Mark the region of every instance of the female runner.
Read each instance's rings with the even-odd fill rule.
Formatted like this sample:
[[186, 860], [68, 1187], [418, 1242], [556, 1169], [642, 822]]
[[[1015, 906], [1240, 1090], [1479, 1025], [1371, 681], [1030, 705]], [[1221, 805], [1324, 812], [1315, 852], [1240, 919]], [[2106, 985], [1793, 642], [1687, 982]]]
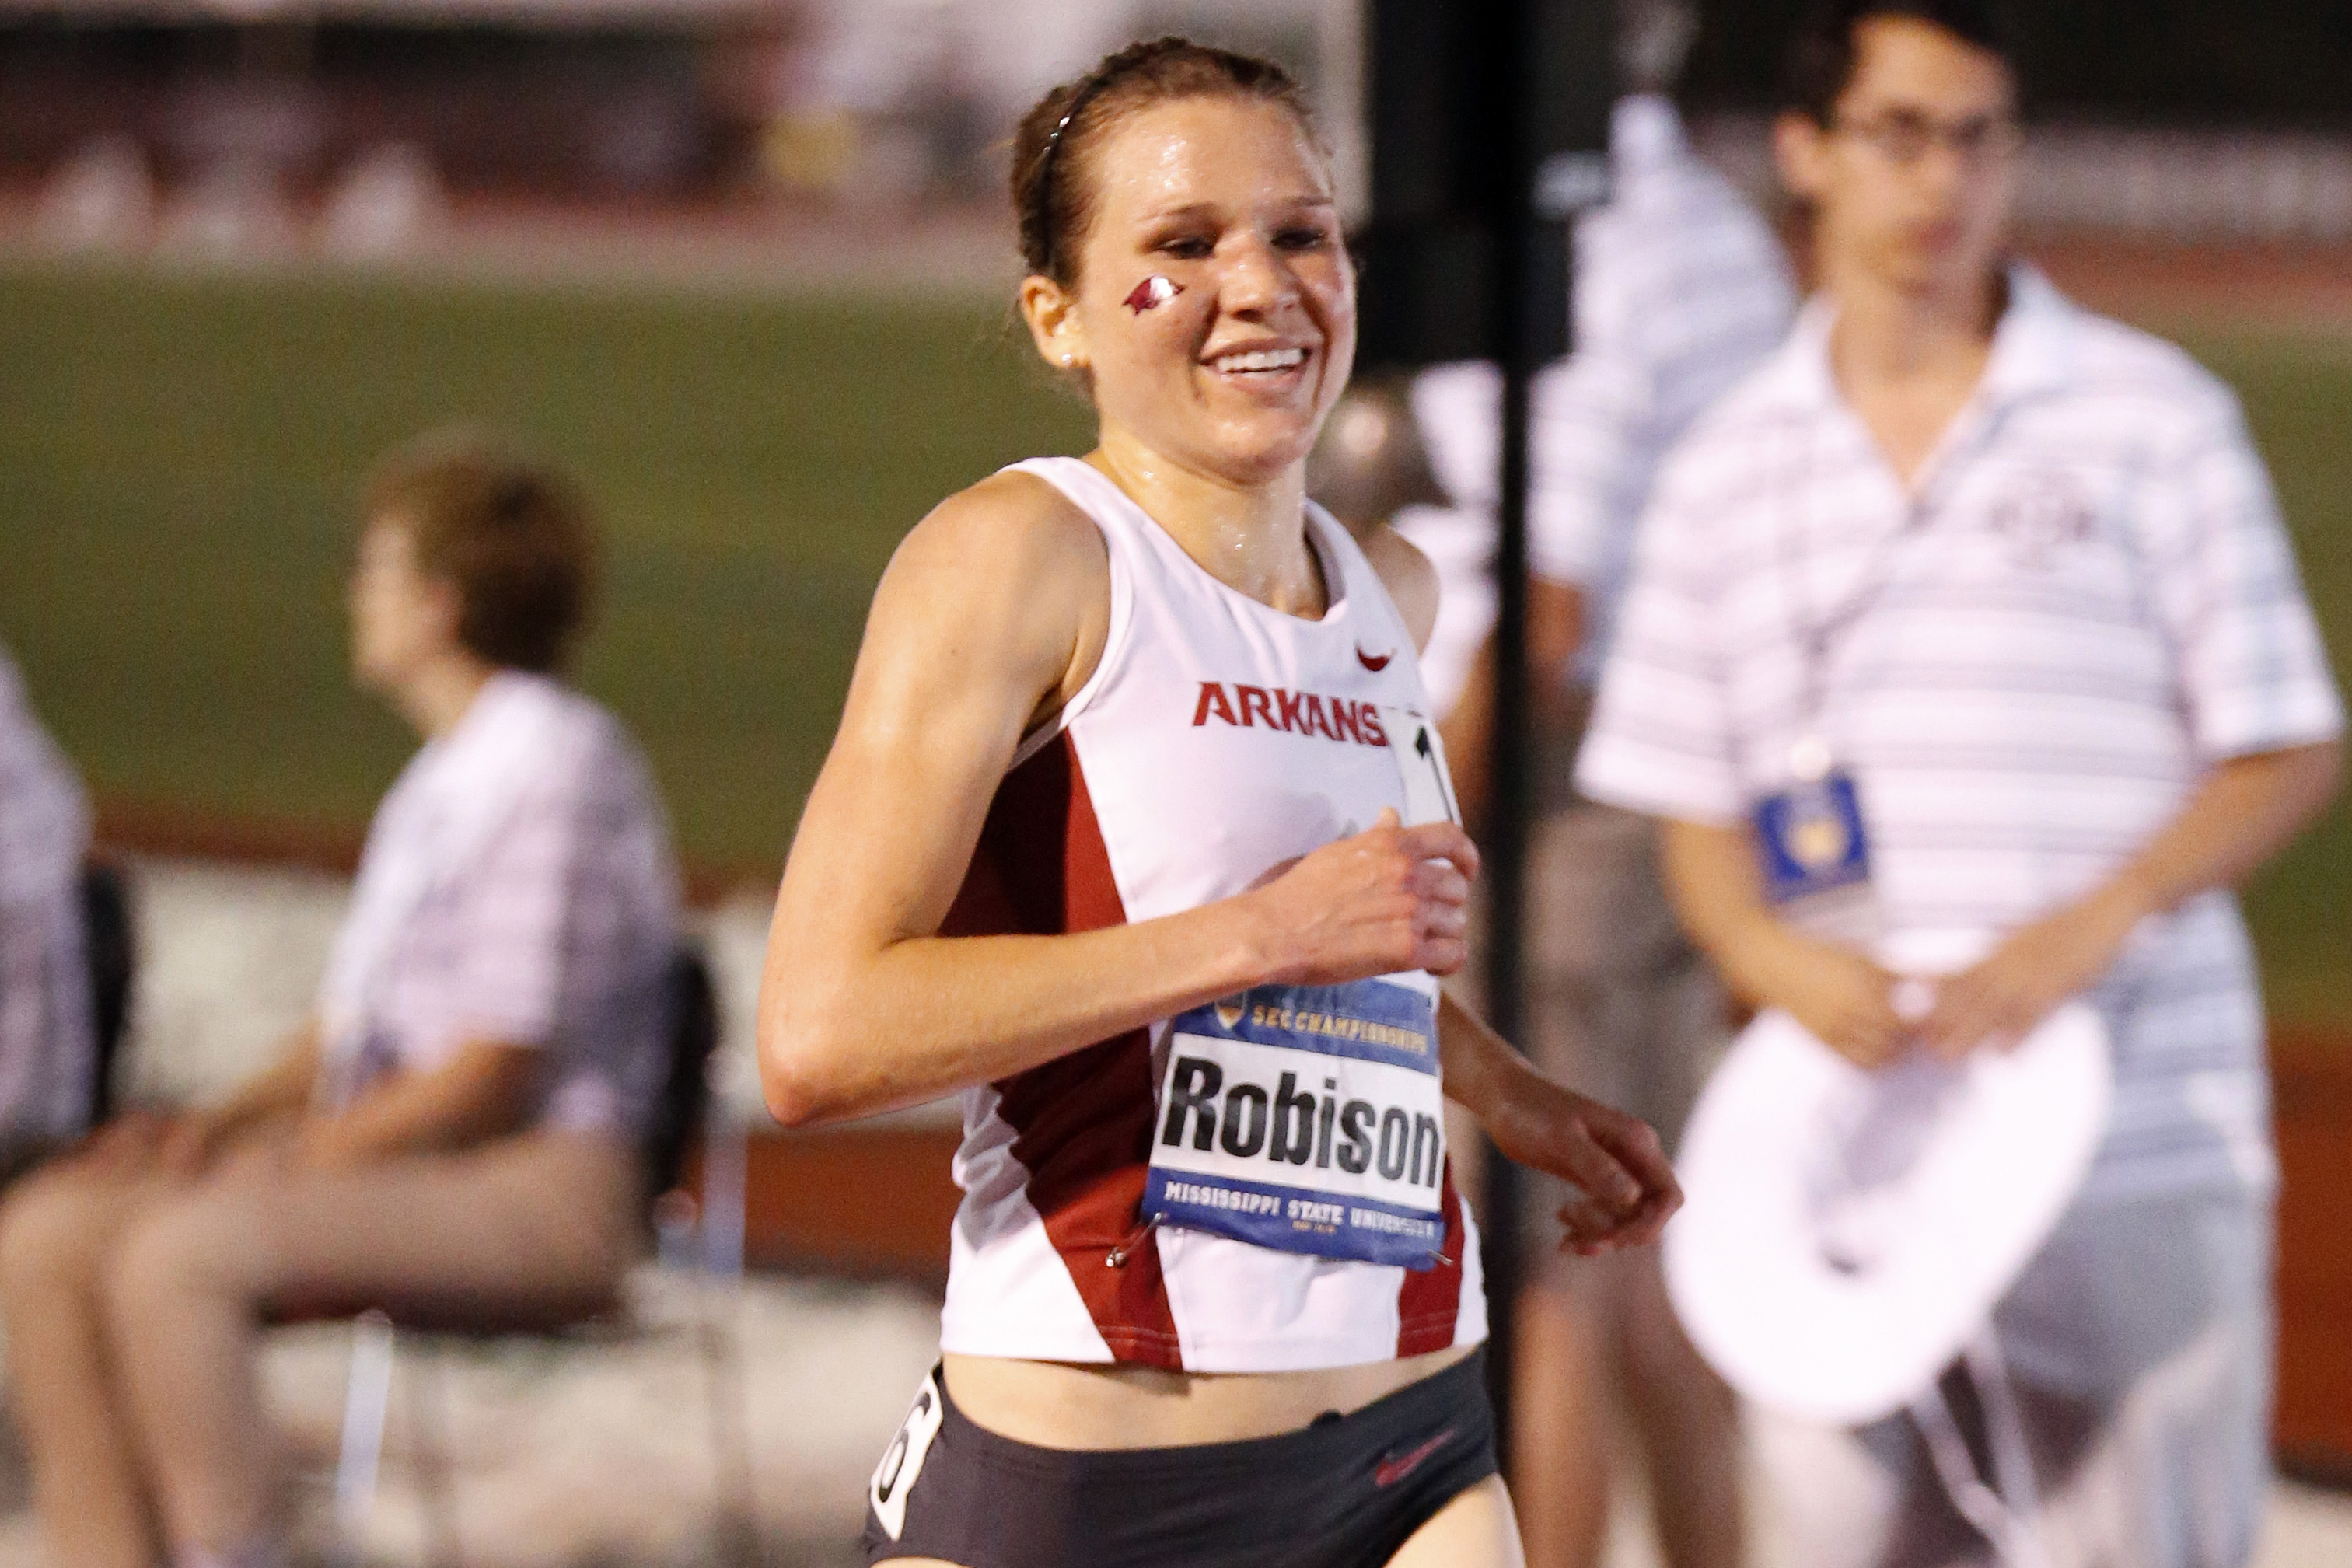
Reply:
[[1021, 463], [943, 503], [902, 544], [877, 592], [841, 729], [793, 843], [769, 948], [759, 1028], [767, 1098], [787, 1124], [843, 1121], [963, 1091], [966, 1124], [940, 1372], [927, 1380], [869, 1491], [868, 1561], [1003, 1568], [1147, 1564], [1514, 1564], [1521, 1560], [1475, 1350], [1487, 1331], [1472, 1228], [1444, 1164], [1439, 1082], [1512, 1156], [1574, 1181], [1564, 1244], [1590, 1251], [1653, 1241], [1680, 1197], [1648, 1128], [1547, 1082], [1435, 984], [1465, 964], [1465, 905], [1477, 854], [1451, 815], [1414, 657], [1436, 609], [1428, 564], [1390, 538], [1373, 561], [1302, 494], [1303, 462], [1352, 364], [1356, 296], [1328, 169], [1296, 86], [1274, 65], [1171, 39], [1128, 48], [1033, 109], [1016, 141], [1013, 189], [1028, 267], [1020, 306], [1039, 350], [1091, 392], [1101, 437], [1089, 457]]

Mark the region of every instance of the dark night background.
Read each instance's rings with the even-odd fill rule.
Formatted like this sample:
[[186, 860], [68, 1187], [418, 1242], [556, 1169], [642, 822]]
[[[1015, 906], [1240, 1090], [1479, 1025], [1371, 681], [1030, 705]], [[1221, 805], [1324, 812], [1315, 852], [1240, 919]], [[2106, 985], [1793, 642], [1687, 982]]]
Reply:
[[[2011, 6], [2022, 53], [2030, 111], [2038, 118], [2241, 124], [2274, 127], [2352, 128], [2352, 0], [2031, 0]], [[1807, 0], [1702, 0], [1706, 26], [1693, 64], [1687, 92], [1696, 105], [1761, 109], [1770, 104], [1783, 40]]]

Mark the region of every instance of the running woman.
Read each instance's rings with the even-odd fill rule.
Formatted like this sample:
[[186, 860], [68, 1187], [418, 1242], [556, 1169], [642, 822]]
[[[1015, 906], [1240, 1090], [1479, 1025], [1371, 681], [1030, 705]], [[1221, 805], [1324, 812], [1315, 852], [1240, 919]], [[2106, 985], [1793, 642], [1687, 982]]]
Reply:
[[1092, 395], [1101, 435], [1089, 457], [1021, 463], [943, 503], [904, 542], [879, 587], [838, 738], [804, 814], [783, 880], [761, 1004], [761, 1059], [770, 1106], [790, 1125], [840, 1122], [961, 1092], [966, 1126], [940, 1372], [926, 1381], [869, 1490], [868, 1561], [981, 1568], [1520, 1563], [1475, 1349], [1487, 1333], [1474, 1228], [1455, 1193], [1443, 1146], [1441, 1092], [1473, 1111], [1504, 1151], [1575, 1183], [1562, 1244], [1590, 1252], [1654, 1241], [1680, 1197], [1649, 1128], [1549, 1082], [1437, 986], [1465, 963], [1465, 908], [1477, 853], [1457, 825], [1415, 658], [1435, 611], [1433, 574], [1410, 550], [1382, 551], [1383, 570], [1303, 494], [1303, 463], [1353, 361], [1356, 293], [1328, 168], [1296, 84], [1274, 65], [1171, 39], [1128, 48], [1034, 107], [1017, 135], [1013, 185], [1028, 268], [1019, 303], [1038, 350]]

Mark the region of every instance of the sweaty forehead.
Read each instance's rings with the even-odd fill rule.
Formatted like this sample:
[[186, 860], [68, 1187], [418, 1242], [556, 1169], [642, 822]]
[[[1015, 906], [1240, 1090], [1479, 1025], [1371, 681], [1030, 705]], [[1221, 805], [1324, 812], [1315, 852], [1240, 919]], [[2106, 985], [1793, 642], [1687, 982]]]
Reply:
[[1842, 110], [1865, 112], [1893, 109], [1914, 109], [1949, 118], [2010, 111], [2015, 108], [2015, 83], [2009, 67], [1998, 56], [1926, 21], [1904, 16], [1881, 16], [1865, 21], [1855, 29], [1855, 71], [1839, 103]]
[[1101, 219], [1131, 223], [1195, 209], [1237, 212], [1270, 205], [1326, 202], [1331, 198], [1330, 174], [1323, 157], [1296, 117], [1279, 104], [1234, 97], [1191, 98], [1150, 106], [1120, 117], [1097, 149], [1092, 170]]

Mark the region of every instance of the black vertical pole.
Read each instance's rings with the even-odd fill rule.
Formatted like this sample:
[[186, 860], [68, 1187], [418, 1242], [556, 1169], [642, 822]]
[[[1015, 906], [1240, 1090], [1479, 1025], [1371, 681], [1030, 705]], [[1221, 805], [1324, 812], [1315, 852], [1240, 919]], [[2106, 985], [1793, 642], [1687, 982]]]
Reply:
[[[1490, 86], [1498, 106], [1500, 177], [1489, 188], [1491, 354], [1502, 371], [1496, 556], [1497, 610], [1486, 872], [1490, 924], [1486, 977], [1490, 1022], [1516, 1046], [1526, 1041], [1526, 871], [1538, 797], [1532, 771], [1536, 736], [1528, 653], [1528, 513], [1531, 486], [1531, 392], [1540, 367], [1572, 348], [1569, 225], [1575, 214], [1605, 198], [1607, 124], [1613, 85], [1613, 9], [1610, 0], [1493, 0], [1503, 47], [1488, 54]], [[1508, 1474], [1517, 1374], [1517, 1318], [1528, 1274], [1520, 1172], [1496, 1153], [1486, 1171], [1484, 1260], [1492, 1322], [1488, 1367], [1502, 1458]]]
[[[1484, 971], [1489, 1019], [1515, 1045], [1524, 1037], [1523, 903], [1533, 800], [1526, 569], [1530, 476], [1529, 403], [1537, 371], [1567, 350], [1568, 216], [1602, 194], [1612, 68], [1612, 0], [1368, 0], [1368, 114], [1371, 131], [1373, 214], [1353, 240], [1364, 279], [1360, 368], [1405, 369], [1479, 357], [1499, 365], [1503, 378], [1496, 573], [1499, 601], [1484, 885], [1489, 918]], [[1487, 1371], [1507, 1462], [1516, 1373], [1513, 1332], [1523, 1275], [1518, 1172], [1497, 1156], [1485, 1166], [1482, 1258], [1491, 1325]]]
[[[1502, 373], [1495, 664], [1485, 861], [1488, 924], [1485, 992], [1489, 1019], [1505, 1039], [1519, 1045], [1523, 1036], [1525, 858], [1530, 833], [1527, 566], [1530, 396], [1536, 341], [1529, 308], [1534, 179], [1524, 47], [1533, 32], [1531, 0], [1495, 0], [1503, 47], [1486, 50], [1489, 91], [1504, 122], [1496, 152], [1503, 167], [1492, 189], [1489, 298], [1496, 338], [1490, 350]], [[1487, 1368], [1503, 1470], [1509, 1474], [1517, 1371], [1516, 1319], [1524, 1273], [1520, 1175], [1513, 1162], [1490, 1148], [1485, 1174], [1482, 1261], [1491, 1317]]]

